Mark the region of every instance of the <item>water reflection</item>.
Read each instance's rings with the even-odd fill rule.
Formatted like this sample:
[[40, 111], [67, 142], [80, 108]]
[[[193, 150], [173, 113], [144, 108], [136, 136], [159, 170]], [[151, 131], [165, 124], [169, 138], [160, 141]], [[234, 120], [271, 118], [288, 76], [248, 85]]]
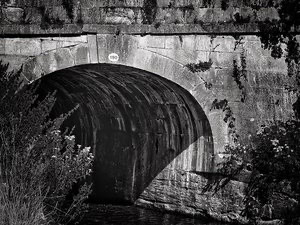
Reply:
[[208, 222], [198, 219], [182, 216], [184, 215], [178, 215], [157, 211], [131, 206], [102, 205], [92, 205], [90, 211], [86, 215], [84, 219], [80, 225], [104, 225], [111, 224], [134, 225], [205, 225], [225, 225], [225, 223]]

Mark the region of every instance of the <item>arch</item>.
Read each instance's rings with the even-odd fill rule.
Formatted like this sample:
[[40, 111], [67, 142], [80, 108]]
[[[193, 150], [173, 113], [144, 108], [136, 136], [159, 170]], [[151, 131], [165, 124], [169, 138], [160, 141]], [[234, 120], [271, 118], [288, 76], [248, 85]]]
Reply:
[[87, 64], [56, 71], [41, 78], [41, 83], [38, 89], [38, 94], [45, 95], [50, 91], [57, 90], [57, 101], [52, 112], [52, 116], [56, 116], [73, 108], [76, 104], [80, 105], [79, 109], [66, 121], [65, 126], [76, 126], [74, 132], [79, 143], [84, 145], [93, 146], [95, 157], [93, 177], [94, 185], [92, 199], [96, 201], [107, 202], [134, 202], [155, 177], [171, 162], [180, 154], [187, 149], [191, 150], [191, 156], [181, 164], [193, 171], [211, 171], [213, 167], [210, 158], [214, 151], [212, 134], [209, 122], [202, 108], [188, 91], [171, 81], [152, 73], [135, 68], [116, 64]]

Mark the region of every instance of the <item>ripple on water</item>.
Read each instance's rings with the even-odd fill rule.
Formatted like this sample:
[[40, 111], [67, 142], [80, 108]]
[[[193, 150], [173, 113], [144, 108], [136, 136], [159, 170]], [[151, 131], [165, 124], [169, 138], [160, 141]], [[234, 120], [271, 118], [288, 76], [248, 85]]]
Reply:
[[104, 225], [111, 224], [134, 225], [171, 225], [169, 224], [179, 225], [225, 225], [225, 223], [210, 222], [206, 222], [202, 220], [181, 215], [166, 213], [158, 211], [136, 207], [137, 206], [128, 206], [106, 205], [92, 205], [89, 211], [84, 218], [80, 225]]

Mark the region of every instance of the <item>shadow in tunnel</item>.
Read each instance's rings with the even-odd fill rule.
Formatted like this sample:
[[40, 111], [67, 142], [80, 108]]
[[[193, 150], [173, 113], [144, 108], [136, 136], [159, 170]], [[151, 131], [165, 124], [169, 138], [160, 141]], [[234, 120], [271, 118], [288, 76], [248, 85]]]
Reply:
[[210, 171], [213, 166], [209, 159], [213, 152], [213, 142], [211, 129], [207, 117], [199, 104], [188, 91], [171, 81], [149, 72], [127, 66], [112, 64], [90, 64], [72, 67], [54, 72], [41, 78], [37, 93], [44, 97], [48, 92], [57, 91], [57, 100], [50, 115], [54, 117], [73, 109], [79, 103], [79, 108], [65, 121], [64, 126], [69, 127], [75, 126], [74, 134], [79, 145], [92, 146], [95, 157], [92, 179], [94, 184], [91, 200], [95, 202], [110, 203], [133, 203], [143, 191], [160, 172], [181, 153], [192, 145], [192, 153], [191, 168], [195, 171]]

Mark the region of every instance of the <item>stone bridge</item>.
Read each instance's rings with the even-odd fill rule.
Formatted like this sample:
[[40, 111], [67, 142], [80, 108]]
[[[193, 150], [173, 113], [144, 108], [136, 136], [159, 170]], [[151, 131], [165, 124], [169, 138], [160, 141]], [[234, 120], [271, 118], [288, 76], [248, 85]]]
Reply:
[[[2, 2], [0, 21], [0, 60], [10, 63], [10, 69], [21, 69], [25, 82], [42, 81], [38, 93], [43, 94], [57, 89], [57, 101], [52, 115], [57, 115], [73, 108], [77, 103], [81, 106], [66, 122], [68, 126], [76, 125], [75, 134], [81, 144], [92, 146], [96, 156], [94, 168], [94, 188], [93, 199], [106, 202], [133, 202], [137, 204], [193, 214], [208, 215], [225, 220], [231, 212], [240, 211], [242, 182], [233, 181], [225, 192], [214, 195], [202, 193], [202, 189], [215, 171], [215, 165], [223, 158], [224, 145], [230, 142], [230, 130], [224, 121], [225, 111], [213, 107], [214, 102], [227, 100], [235, 119], [235, 125], [242, 139], [246, 141], [261, 123], [270, 120], [287, 118], [292, 112], [290, 105], [294, 97], [282, 87], [287, 81], [287, 68], [284, 58], [276, 59], [272, 58], [269, 51], [261, 48], [259, 24], [267, 19], [278, 19], [278, 12], [271, 5], [261, 5], [257, 8], [238, 1], [191, 1], [169, 0], [153, 1], [129, 0], [103, 1], [97, 0], [72, 2], [71, 14], [64, 1], [39, 1], [11, 0]], [[240, 86], [235, 76], [235, 72], [242, 73]], [[198, 65], [198, 72], [192, 71], [192, 66]]]

